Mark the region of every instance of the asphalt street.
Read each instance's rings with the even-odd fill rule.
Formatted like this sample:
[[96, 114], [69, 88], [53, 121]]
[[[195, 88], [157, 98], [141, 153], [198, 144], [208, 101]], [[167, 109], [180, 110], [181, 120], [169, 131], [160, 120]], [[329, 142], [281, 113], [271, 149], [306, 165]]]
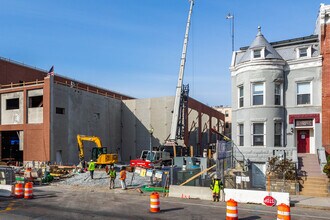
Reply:
[[[197, 220], [216, 219], [225, 219], [226, 213], [226, 203], [222, 202], [217, 203], [202, 200], [160, 197], [160, 203], [161, 211], [158, 213], [149, 213], [150, 198], [147, 194], [138, 192], [132, 189], [126, 191], [120, 189], [110, 190], [106, 188], [94, 188], [96, 189], [74, 187], [48, 186], [44, 187], [34, 187], [34, 198], [30, 200], [0, 197], [0, 220], [7, 220], [48, 219], [130, 219], [134, 220], [141, 219], [177, 219]], [[239, 219], [276, 219], [277, 213], [277, 208], [250, 204], [238, 204]], [[307, 208], [291, 207], [291, 219], [316, 219], [330, 219], [329, 210], [320, 210]]]

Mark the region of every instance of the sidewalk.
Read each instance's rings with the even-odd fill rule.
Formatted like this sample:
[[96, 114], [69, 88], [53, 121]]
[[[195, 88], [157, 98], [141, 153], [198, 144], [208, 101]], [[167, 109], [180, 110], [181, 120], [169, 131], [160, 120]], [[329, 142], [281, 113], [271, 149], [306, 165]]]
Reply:
[[290, 196], [291, 206], [296, 207], [304, 207], [318, 209], [326, 210], [330, 210], [330, 197], [316, 197], [308, 196], [296, 195], [292, 195]]

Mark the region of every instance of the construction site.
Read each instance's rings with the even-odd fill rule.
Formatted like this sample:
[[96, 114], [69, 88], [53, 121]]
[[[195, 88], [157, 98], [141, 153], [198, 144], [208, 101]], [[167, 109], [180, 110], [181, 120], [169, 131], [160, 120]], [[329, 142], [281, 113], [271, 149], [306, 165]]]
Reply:
[[[299, 43], [312, 44], [316, 48], [319, 42], [316, 36], [269, 43], [263, 36], [259, 26], [257, 36], [251, 46], [242, 48], [233, 54], [232, 77], [238, 107], [234, 104], [233, 118], [236, 128], [232, 127], [226, 119], [231, 109], [228, 105], [222, 113], [218, 108], [209, 106], [190, 96], [189, 85], [184, 83], [184, 77], [188, 44], [194, 1], [190, 0], [177, 83], [173, 87], [173, 96], [149, 98], [138, 98], [62, 75], [56, 72], [53, 65], [49, 71], [1, 57], [0, 61], [0, 196], [18, 199], [28, 199], [17, 203], [23, 207], [38, 204], [44, 198], [56, 206], [70, 195], [80, 202], [79, 194], [83, 194], [85, 199], [90, 202], [88, 192], [104, 197], [104, 193], [116, 199], [119, 194], [126, 194], [122, 197], [150, 195], [150, 212], [160, 212], [159, 203], [159, 195], [164, 198], [194, 199], [217, 202], [227, 202], [227, 217], [231, 215], [238, 219], [237, 202], [244, 204], [261, 204], [267, 206], [289, 209], [282, 213], [290, 213], [293, 195], [310, 195], [310, 189], [319, 184], [318, 196], [329, 198], [329, 180], [320, 169], [326, 168], [325, 149], [317, 148], [321, 141], [317, 138], [309, 140], [309, 132], [316, 135], [320, 130], [320, 118], [321, 110], [317, 107], [291, 109], [292, 113], [285, 114], [282, 95], [283, 69], [277, 69], [279, 73], [275, 73], [270, 61], [283, 65], [287, 65], [274, 48], [296, 50], [291, 46]], [[263, 82], [258, 82], [259, 78], [246, 80], [239, 70], [247, 65], [259, 65], [258, 62], [267, 62], [266, 69], [260, 72]], [[263, 106], [266, 101], [264, 97], [264, 81], [269, 80], [262, 75], [269, 76], [273, 74], [268, 85], [275, 86], [275, 105]], [[253, 99], [250, 106], [244, 106], [243, 83], [256, 89], [255, 93], [246, 96]], [[8, 199], [8, 203], [3, 210], [9, 211], [17, 204]], [[133, 197], [140, 209], [145, 198]], [[265, 209], [258, 215], [272, 216], [274, 210], [270, 211]], [[245, 211], [246, 219], [258, 219], [250, 216], [250, 206]], [[306, 76], [301, 88], [309, 88], [305, 79], [315, 80]], [[304, 102], [308, 104], [309, 94], [303, 94]], [[256, 52], [254, 48], [264, 48], [257, 51], [256, 57], [248, 58]], [[254, 70], [245, 75], [259, 76]], [[270, 127], [275, 132], [265, 136]], [[207, 207], [215, 208], [217, 205], [203, 204]], [[41, 210], [53, 210], [41, 205]], [[142, 213], [137, 219], [147, 219]], [[177, 208], [169, 208], [166, 212], [181, 209]], [[290, 119], [289, 125], [285, 124], [286, 117]], [[313, 164], [317, 161], [316, 168], [307, 165]], [[172, 219], [176, 218], [175, 214], [168, 214]], [[31, 205], [28, 200], [36, 197]], [[67, 213], [75, 213], [69, 207]], [[211, 212], [207, 216], [218, 216]], [[284, 138], [282, 132], [290, 135]], [[233, 204], [232, 208], [228, 208], [228, 204]], [[127, 219], [133, 217], [127, 213]], [[101, 206], [100, 201], [93, 201]], [[185, 208], [188, 203], [181, 203]], [[80, 209], [72, 204], [73, 209]], [[62, 215], [55, 213], [56, 218]], [[248, 128], [244, 130], [244, 122]], [[237, 210], [233, 214], [229, 210]], [[79, 217], [69, 215], [74, 219]]]
[[[3, 165], [15, 166], [15, 170], [29, 178], [34, 178], [40, 182], [45, 181], [46, 171], [51, 168], [51, 176], [58, 178], [70, 172], [84, 172], [88, 163], [93, 160], [100, 169], [108, 168], [113, 165], [117, 167], [126, 167], [128, 171], [135, 172], [139, 175], [154, 178], [159, 170], [158, 178], [162, 179], [162, 174], [171, 171], [171, 179], [166, 183], [166, 177], [162, 183], [162, 187], [168, 186], [170, 182], [182, 183], [198, 173], [215, 167], [216, 161], [214, 157], [217, 143], [227, 137], [223, 135], [225, 122], [224, 114], [196, 100], [189, 96], [189, 85], [183, 84], [185, 66], [191, 15], [194, 3], [191, 1], [186, 28], [180, 65], [177, 85], [173, 85], [174, 96], [140, 99], [107, 89], [62, 76], [54, 71], [53, 67], [48, 71], [33, 67], [4, 58], [0, 58], [0, 92], [1, 98], [0, 149], [0, 160]], [[209, 185], [210, 176], [204, 174], [190, 183], [194, 185]]]

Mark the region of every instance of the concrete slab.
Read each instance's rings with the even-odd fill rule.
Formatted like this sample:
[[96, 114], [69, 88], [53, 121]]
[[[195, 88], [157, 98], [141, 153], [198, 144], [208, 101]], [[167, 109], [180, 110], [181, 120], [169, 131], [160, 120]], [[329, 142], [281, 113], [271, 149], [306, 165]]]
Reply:
[[169, 188], [169, 197], [184, 198], [195, 198], [205, 200], [212, 200], [212, 191], [207, 187], [201, 187], [189, 186], [185, 186], [171, 185]]
[[[212, 191], [207, 187], [183, 186], [171, 185], [169, 189], [169, 197], [184, 198], [195, 198], [203, 200], [212, 200]], [[228, 201], [229, 199], [233, 199], [237, 202], [242, 203], [248, 203], [261, 204], [265, 205], [263, 202], [264, 198], [270, 194], [266, 191], [247, 190], [233, 189], [225, 189], [225, 201]], [[283, 203], [289, 205], [290, 201], [289, 193], [275, 192], [271, 192], [270, 195], [276, 199], [276, 205]]]
[[246, 190], [236, 189], [224, 189], [225, 193], [225, 201], [228, 201], [229, 199], [233, 199], [237, 202], [242, 203], [250, 203], [261, 204], [265, 205], [263, 201], [265, 197], [269, 195], [273, 197], [276, 201], [276, 205], [283, 203], [287, 205], [290, 205], [290, 197], [289, 193], [279, 192], [270, 192], [270, 193], [266, 191]]
[[0, 196], [9, 197], [13, 195], [14, 193], [14, 186], [10, 185], [0, 185]]

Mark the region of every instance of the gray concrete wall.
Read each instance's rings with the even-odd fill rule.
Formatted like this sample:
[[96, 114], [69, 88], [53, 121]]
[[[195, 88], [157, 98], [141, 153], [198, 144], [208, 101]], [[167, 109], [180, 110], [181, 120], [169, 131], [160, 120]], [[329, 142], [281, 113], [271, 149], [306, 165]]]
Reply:
[[[259, 162], [265, 162], [272, 153], [272, 149], [266, 149], [269, 148], [274, 147], [274, 122], [279, 120], [284, 123], [285, 113], [283, 105], [279, 106], [274, 106], [274, 95], [275, 85], [274, 80], [279, 79], [283, 79], [283, 71], [279, 69], [274, 69], [271, 68], [267, 69], [262, 69], [251, 71], [246, 71], [234, 77], [232, 81], [233, 97], [232, 105], [236, 107], [233, 111], [233, 122], [232, 137], [238, 144], [238, 133], [237, 124], [244, 124], [244, 147], [240, 147], [240, 149], [244, 155], [252, 161]], [[252, 146], [253, 141], [252, 138], [252, 127], [253, 123], [259, 123], [265, 123], [264, 132], [264, 146]], [[264, 83], [264, 105], [252, 106], [252, 83], [257, 83], [260, 82]], [[244, 108], [238, 108], [238, 86], [244, 85]]]
[[[128, 100], [123, 101], [122, 114], [122, 156], [124, 161], [129, 161], [129, 160], [140, 156], [142, 150], [149, 149], [150, 147], [150, 134], [149, 130], [153, 127], [153, 134], [151, 140], [152, 147], [157, 147], [165, 142], [165, 140], [169, 137], [172, 119], [172, 114], [174, 102], [174, 96], [170, 97], [165, 97], [144, 99]], [[187, 127], [190, 132], [189, 141], [189, 146], [194, 146], [194, 154], [197, 154], [197, 143], [199, 143], [198, 136], [198, 112], [189, 109], [188, 123]], [[201, 129], [203, 133], [201, 142], [204, 147], [209, 141], [208, 135], [209, 129], [203, 129], [204, 125], [208, 125], [209, 117], [205, 115], [202, 118], [202, 122]], [[214, 118], [211, 123], [216, 126], [216, 121]], [[183, 144], [183, 140], [178, 140], [178, 144]], [[213, 135], [211, 140], [215, 142], [215, 135]]]
[[[288, 71], [282, 71], [278, 68], [264, 68], [260, 66], [252, 71], [248, 69], [237, 74], [232, 75], [232, 94], [233, 115], [232, 138], [238, 144], [238, 124], [244, 124], [244, 146], [239, 148], [243, 154], [252, 161], [259, 162], [265, 162], [270, 155], [271, 157], [275, 151], [282, 149], [278, 147], [274, 147], [274, 122], [278, 121], [283, 123], [283, 127], [282, 136], [283, 135], [282, 146], [293, 153], [288, 153], [287, 157], [296, 160], [295, 154], [297, 142], [296, 129], [291, 133], [291, 128], [295, 128], [293, 124], [289, 124], [289, 115], [296, 114], [321, 114], [321, 67], [316, 67], [294, 68]], [[297, 105], [297, 82], [306, 82], [311, 82], [311, 104], [305, 105]], [[259, 122], [265, 123], [265, 146], [252, 146], [252, 123]], [[264, 82], [264, 105], [260, 106], [252, 106], [252, 89], [251, 84], [255, 82]], [[316, 153], [316, 148], [321, 146], [321, 123], [316, 123], [310, 130], [310, 153]], [[274, 88], [276, 79], [282, 79], [283, 86], [282, 101], [283, 105], [279, 106], [274, 106]], [[244, 85], [244, 108], [238, 108], [238, 86]]]
[[[76, 136], [78, 134], [100, 137], [103, 146], [108, 147], [108, 152], [116, 152], [117, 148], [121, 148], [121, 101], [69, 87], [61, 85], [54, 84], [53, 89], [53, 98], [51, 110], [52, 115], [51, 132], [52, 137], [51, 140], [51, 160], [56, 162], [56, 155], [59, 155], [59, 151], [61, 151], [62, 162], [66, 164], [77, 164], [79, 160]], [[91, 155], [91, 148], [96, 145], [94, 143], [84, 142], [85, 159], [89, 159]], [[56, 108], [64, 108], [64, 114], [56, 114]]]
[[[40, 107], [28, 108], [28, 113], [27, 120], [28, 118], [28, 123], [33, 124], [39, 123], [43, 123], [43, 108], [42, 106]], [[38, 89], [34, 90], [29, 90], [28, 92], [28, 96], [27, 100], [29, 100], [30, 97], [39, 96], [43, 96], [43, 89]]]
[[[23, 110], [23, 92], [13, 92], [11, 93], [1, 94], [1, 123], [2, 125], [17, 124], [23, 124], [24, 119]], [[9, 99], [16, 99], [14, 98], [19, 98], [19, 109], [7, 110], [6, 109], [6, 100]]]
[[160, 98], [156, 98], [132, 100], [127, 100], [123, 101], [122, 114], [122, 156], [124, 161], [128, 161], [139, 156], [142, 150], [149, 149], [150, 147], [150, 134], [149, 130], [153, 127], [153, 134], [151, 140], [152, 147], [157, 147], [163, 143], [169, 135], [170, 131], [174, 101], [174, 97], [162, 97]]

